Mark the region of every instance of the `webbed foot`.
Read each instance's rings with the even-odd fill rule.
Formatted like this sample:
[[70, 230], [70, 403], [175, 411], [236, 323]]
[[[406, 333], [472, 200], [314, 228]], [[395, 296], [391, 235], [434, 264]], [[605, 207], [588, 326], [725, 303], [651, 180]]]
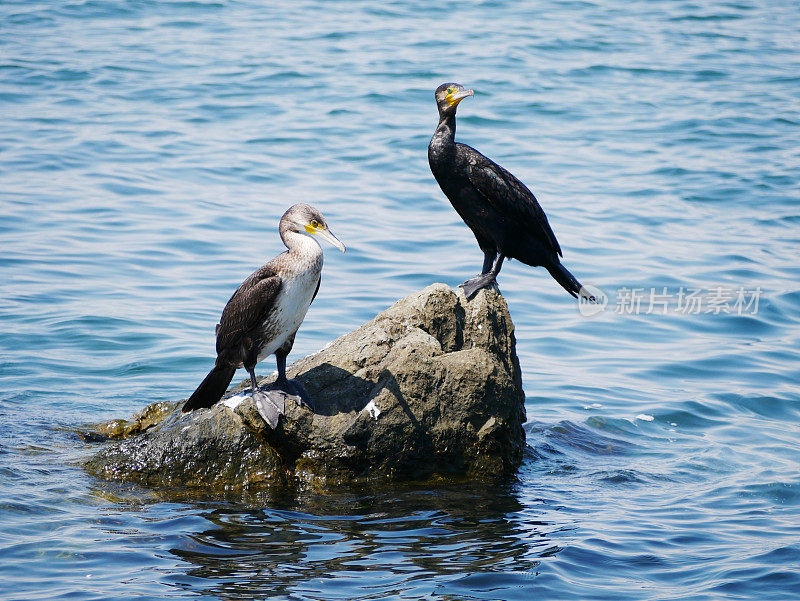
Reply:
[[495, 283], [496, 286], [495, 274], [487, 273], [471, 278], [460, 285], [464, 292], [467, 300], [471, 300], [480, 289], [488, 287]]
[[285, 396], [280, 390], [273, 390], [265, 391], [258, 389], [253, 392], [252, 396], [255, 402], [257, 410], [262, 417], [273, 430], [277, 427], [280, 415], [283, 415], [285, 410]]

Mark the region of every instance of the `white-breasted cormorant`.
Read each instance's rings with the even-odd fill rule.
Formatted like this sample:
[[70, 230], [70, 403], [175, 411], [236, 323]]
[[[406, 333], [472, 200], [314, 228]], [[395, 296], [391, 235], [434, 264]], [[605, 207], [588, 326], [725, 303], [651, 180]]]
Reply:
[[461, 283], [467, 298], [471, 298], [478, 290], [493, 283], [506, 257], [517, 259], [528, 265], [545, 267], [556, 281], [575, 298], [580, 293], [581, 285], [560, 262], [561, 249], [543, 211], [532, 192], [512, 174], [468, 145], [455, 142], [456, 112], [459, 102], [469, 96], [473, 96], [473, 91], [455, 83], [446, 83], [436, 88], [435, 95], [439, 113], [439, 122], [428, 148], [429, 165], [435, 178], [458, 214], [473, 232], [484, 255], [482, 274]]
[[216, 327], [216, 342], [217, 358], [214, 367], [183, 406], [183, 412], [212, 406], [223, 396], [237, 369], [243, 365], [250, 375], [252, 392], [262, 413], [273, 428], [277, 425], [278, 414], [282, 412], [273, 401], [266, 403], [266, 396], [258, 387], [254, 369], [257, 362], [271, 354], [276, 354], [278, 374], [275, 386], [290, 394], [296, 394], [309, 401], [301, 386], [286, 379], [286, 358], [293, 345], [295, 335], [319, 289], [323, 262], [323, 252], [315, 237], [322, 238], [344, 252], [346, 248], [330, 231], [322, 214], [312, 206], [303, 203], [291, 206], [280, 219], [279, 233], [288, 250], [266, 263], [243, 282], [229, 300]]

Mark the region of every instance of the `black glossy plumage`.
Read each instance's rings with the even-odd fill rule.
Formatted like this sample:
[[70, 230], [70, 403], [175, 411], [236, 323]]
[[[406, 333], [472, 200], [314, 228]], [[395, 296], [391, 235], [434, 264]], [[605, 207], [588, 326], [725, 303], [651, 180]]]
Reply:
[[573, 296], [578, 296], [581, 285], [560, 263], [562, 251], [544, 212], [532, 192], [511, 173], [470, 146], [455, 142], [457, 103], [473, 93], [457, 83], [441, 85], [435, 92], [439, 113], [439, 123], [429, 145], [428, 156], [432, 173], [456, 211], [473, 232], [484, 255], [484, 264], [482, 274], [462, 284], [468, 297], [493, 282], [505, 257], [513, 258], [532, 266], [543, 266]]

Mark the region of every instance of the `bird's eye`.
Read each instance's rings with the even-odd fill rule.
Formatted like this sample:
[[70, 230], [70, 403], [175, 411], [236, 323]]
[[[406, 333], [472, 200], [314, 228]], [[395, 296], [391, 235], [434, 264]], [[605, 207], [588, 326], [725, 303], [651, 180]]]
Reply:
[[451, 94], [453, 94], [455, 90], [452, 87], [448, 88], [447, 91], [446, 91], [448, 95]]
[[310, 223], [311, 226], [316, 229], [320, 227], [320, 223], [316, 220], [312, 220]]

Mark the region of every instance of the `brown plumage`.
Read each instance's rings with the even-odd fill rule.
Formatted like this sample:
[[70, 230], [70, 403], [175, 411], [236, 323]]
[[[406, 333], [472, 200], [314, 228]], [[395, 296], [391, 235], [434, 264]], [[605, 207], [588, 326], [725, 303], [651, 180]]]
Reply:
[[296, 333], [319, 289], [323, 259], [322, 251], [315, 237], [323, 238], [344, 252], [345, 248], [329, 230], [321, 212], [306, 204], [298, 204], [291, 207], [281, 218], [279, 230], [282, 239], [288, 250], [268, 262], [248, 277], [239, 287], [226, 304], [216, 328], [216, 344], [217, 358], [214, 367], [182, 407], [184, 412], [212, 406], [223, 396], [237, 369], [244, 366], [250, 375], [253, 395], [261, 397], [254, 370], [258, 361], [271, 354], [276, 354], [278, 373], [277, 386], [292, 394], [299, 394], [298, 389], [285, 376], [286, 357], [292, 348]]

